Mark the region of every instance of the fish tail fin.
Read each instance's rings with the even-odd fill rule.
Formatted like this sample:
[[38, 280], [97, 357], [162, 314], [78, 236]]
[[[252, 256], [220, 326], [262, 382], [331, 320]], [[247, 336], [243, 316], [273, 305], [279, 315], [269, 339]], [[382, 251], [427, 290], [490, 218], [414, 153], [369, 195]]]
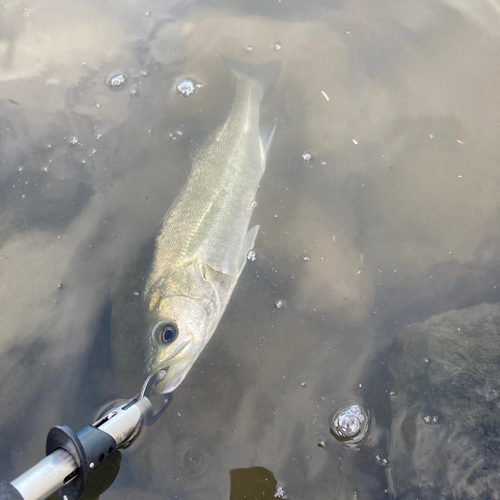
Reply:
[[255, 65], [249, 64], [222, 56], [225, 63], [230, 69], [234, 77], [241, 79], [250, 81], [258, 91], [258, 94], [261, 100], [267, 90], [273, 86], [279, 80], [281, 69], [281, 61], [272, 61], [259, 65]]

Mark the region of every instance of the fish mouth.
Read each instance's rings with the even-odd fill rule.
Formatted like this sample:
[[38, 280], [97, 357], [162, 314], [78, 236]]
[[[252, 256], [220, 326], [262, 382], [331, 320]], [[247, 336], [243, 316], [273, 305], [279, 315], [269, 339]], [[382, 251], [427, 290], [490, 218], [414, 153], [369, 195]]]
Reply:
[[[185, 356], [172, 363], [171, 361], [155, 368], [152, 373], [156, 375], [156, 380], [153, 385], [152, 389], [156, 395], [163, 394], [167, 394], [173, 391], [182, 381], [189, 370], [189, 361], [190, 357]], [[178, 369], [178, 366], [187, 363], [187, 369], [185, 368]]]
[[174, 374], [173, 378], [168, 376], [169, 371], [173, 373], [169, 367], [160, 370], [156, 372], [157, 378], [152, 388], [154, 394], [158, 395], [171, 393], [182, 381], [185, 375], [183, 372], [178, 373], [176, 377]]

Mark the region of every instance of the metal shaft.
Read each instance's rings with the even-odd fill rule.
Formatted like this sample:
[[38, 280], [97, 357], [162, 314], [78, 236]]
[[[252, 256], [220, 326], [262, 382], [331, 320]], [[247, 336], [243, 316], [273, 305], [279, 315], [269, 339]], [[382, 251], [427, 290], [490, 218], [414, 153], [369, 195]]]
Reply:
[[11, 482], [11, 483], [19, 492], [25, 500], [43, 500], [59, 490], [72, 479], [65, 482], [66, 478], [77, 469], [77, 464], [70, 454], [64, 450], [60, 449], [54, 452], [42, 460], [33, 467]]
[[[43, 500], [58, 491], [76, 477], [74, 473], [79, 467], [69, 452], [62, 449], [57, 449], [33, 467], [11, 482], [25, 500]], [[142, 397], [132, 405], [123, 405], [112, 410], [104, 417], [93, 425], [111, 436], [115, 439], [117, 447], [126, 445], [142, 422], [143, 417], [152, 408], [148, 397]]]

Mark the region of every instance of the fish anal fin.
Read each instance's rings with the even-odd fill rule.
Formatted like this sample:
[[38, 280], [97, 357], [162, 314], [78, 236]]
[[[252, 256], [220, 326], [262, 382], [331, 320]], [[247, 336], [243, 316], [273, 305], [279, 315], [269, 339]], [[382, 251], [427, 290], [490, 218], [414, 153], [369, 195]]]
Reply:
[[264, 158], [267, 158], [271, 143], [275, 133], [277, 124], [277, 120], [276, 119], [266, 126], [262, 127], [260, 133], [260, 138], [263, 155]]

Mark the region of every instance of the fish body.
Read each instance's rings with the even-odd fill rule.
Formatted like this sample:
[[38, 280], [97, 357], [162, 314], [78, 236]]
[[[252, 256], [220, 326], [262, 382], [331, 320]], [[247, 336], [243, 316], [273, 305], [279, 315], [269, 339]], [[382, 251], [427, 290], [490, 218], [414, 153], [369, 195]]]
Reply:
[[268, 87], [278, 78], [279, 68], [275, 62], [259, 66], [250, 66], [234, 61], [226, 61], [232, 71], [236, 94], [227, 121], [211, 136], [198, 132], [193, 133], [191, 153], [193, 166], [186, 184], [166, 215], [156, 241], [154, 253], [144, 284], [143, 296], [146, 324], [144, 339], [145, 375], [160, 374], [155, 386], [155, 393], [169, 393], [180, 384], [216, 329], [245, 264], [248, 251], [252, 249], [258, 230], [258, 225], [248, 230], [256, 192], [265, 169], [267, 152], [275, 129], [275, 123], [260, 135], [259, 124], [260, 103]]

